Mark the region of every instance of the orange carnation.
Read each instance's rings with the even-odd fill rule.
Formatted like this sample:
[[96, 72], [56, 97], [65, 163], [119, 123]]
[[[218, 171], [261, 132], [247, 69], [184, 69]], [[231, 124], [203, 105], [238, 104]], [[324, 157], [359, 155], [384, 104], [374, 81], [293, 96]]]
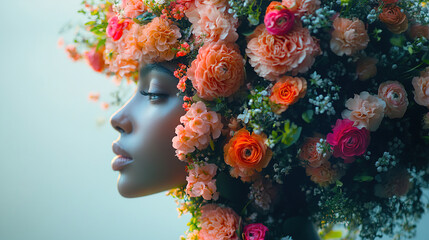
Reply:
[[272, 152], [265, 143], [265, 141], [267, 138], [264, 133], [260, 135], [254, 133], [250, 134], [245, 128], [243, 128], [236, 132], [232, 139], [224, 146], [224, 155], [225, 163], [229, 165], [234, 168], [230, 172], [232, 176], [238, 178], [239, 175], [243, 181], [249, 181], [254, 174], [261, 171], [267, 166], [270, 161], [272, 156]]
[[381, 21], [386, 24], [388, 30], [392, 32], [392, 33], [399, 34], [405, 32], [408, 28], [408, 20], [404, 12], [402, 12], [400, 7], [396, 6], [390, 6], [384, 8], [382, 13], [379, 16], [380, 21]]
[[283, 112], [287, 109], [289, 105], [296, 103], [299, 99], [304, 97], [306, 93], [307, 87], [307, 83], [305, 79], [298, 77], [284, 76], [277, 81], [277, 83], [273, 86], [270, 98], [271, 102], [276, 103], [272, 107], [273, 112], [277, 114], [281, 114]]
[[245, 75], [244, 60], [238, 49], [238, 46], [234, 44], [225, 42], [208, 43], [201, 48], [200, 48], [196, 59], [192, 63], [190, 68], [188, 69], [187, 74], [198, 94], [198, 96], [206, 100], [213, 100], [213, 98], [230, 96], [236, 92], [244, 82]]
[[143, 56], [142, 59], [143, 62], [159, 62], [172, 60], [175, 56], [174, 48], [179, 48], [181, 44], [177, 41], [181, 37], [180, 28], [173, 24], [169, 20], [157, 17], [153, 19], [151, 23], [147, 24], [141, 32], [138, 37], [138, 44], [142, 49]]

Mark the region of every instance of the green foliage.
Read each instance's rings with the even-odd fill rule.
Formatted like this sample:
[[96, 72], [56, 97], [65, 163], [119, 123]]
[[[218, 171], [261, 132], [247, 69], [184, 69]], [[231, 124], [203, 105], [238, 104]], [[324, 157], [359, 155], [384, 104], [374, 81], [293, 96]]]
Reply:
[[296, 124], [292, 123], [288, 120], [287, 120], [283, 122], [282, 121], [283, 127], [278, 127], [274, 130], [271, 132], [270, 139], [274, 144], [281, 143], [287, 148], [288, 147], [295, 143], [299, 138], [301, 134], [302, 128], [297, 126]]

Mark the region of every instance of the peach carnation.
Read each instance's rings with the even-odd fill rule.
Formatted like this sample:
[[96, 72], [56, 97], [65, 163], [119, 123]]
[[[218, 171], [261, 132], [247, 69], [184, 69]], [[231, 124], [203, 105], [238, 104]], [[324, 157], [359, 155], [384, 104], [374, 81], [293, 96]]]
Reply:
[[331, 157], [331, 153], [329, 152], [325, 152], [321, 146], [321, 142], [322, 138], [316, 137], [310, 137], [312, 138], [307, 138], [304, 143], [300, 149], [298, 157], [301, 161], [303, 161], [311, 167], [315, 168], [319, 167], [324, 163]]
[[231, 176], [237, 178], [240, 176], [242, 181], [249, 181], [254, 174], [261, 171], [267, 166], [270, 161], [272, 156], [272, 152], [265, 143], [267, 138], [265, 134], [258, 135], [254, 133], [250, 134], [244, 127], [235, 133], [235, 134], [224, 147], [224, 162], [233, 168], [230, 172]]
[[179, 48], [180, 44], [178, 40], [181, 36], [180, 29], [170, 21], [164, 18], [156, 17], [148, 24], [142, 30], [138, 37], [138, 45], [141, 47], [143, 55], [142, 61], [146, 63], [149, 62], [156, 62], [167, 61], [172, 60], [175, 56], [175, 52], [172, 48]]
[[337, 17], [333, 23], [334, 30], [331, 35], [330, 48], [336, 55], [341, 56], [345, 54], [349, 56], [354, 54], [357, 52], [366, 48], [370, 40], [366, 30], [364, 22], [356, 18], [352, 20], [344, 18]]
[[236, 232], [239, 228], [240, 217], [230, 208], [226, 207], [221, 207], [217, 205], [213, 204], [207, 204], [201, 207], [201, 215], [200, 219], [201, 225], [201, 229], [199, 232], [199, 240], [238, 240], [237, 232]]
[[306, 167], [306, 175], [310, 177], [311, 181], [312, 181], [318, 184], [323, 187], [327, 186], [333, 183], [337, 180], [338, 176], [339, 175], [337, 171], [331, 167], [330, 161], [326, 161], [318, 167], [316, 168], [309, 166]]
[[294, 16], [301, 17], [305, 15], [312, 14], [319, 8], [321, 3], [320, 0], [283, 0], [281, 3], [296, 15]]
[[423, 37], [427, 39], [429, 39], [429, 25], [425, 25], [415, 24], [409, 28], [409, 32], [408, 33], [411, 38], [414, 39], [418, 38]]
[[386, 107], [385, 113], [390, 119], [397, 118], [402, 118], [406, 112], [409, 102], [408, 103], [407, 93], [403, 85], [396, 81], [388, 81], [383, 83], [379, 86], [378, 95], [381, 99], [385, 101]]
[[193, 31], [194, 35], [204, 38], [205, 43], [221, 41], [229, 42], [234, 43], [238, 39], [238, 35], [236, 31], [238, 24], [238, 19], [232, 17], [232, 15], [226, 12], [222, 11], [223, 8], [220, 9], [215, 6], [217, 5], [205, 4], [198, 4], [197, 0], [197, 6], [194, 10], [190, 11], [186, 14], [189, 20], [193, 26]]
[[389, 198], [395, 196], [403, 196], [407, 194], [411, 186], [410, 180], [411, 176], [405, 167], [396, 167], [383, 174], [381, 183], [375, 185], [375, 195], [381, 198]]
[[213, 111], [208, 111], [204, 103], [202, 102], [199, 102], [192, 104], [186, 114], [180, 118], [181, 124], [175, 128], [176, 136], [172, 140], [173, 146], [176, 150], [176, 155], [182, 160], [184, 159], [183, 155], [193, 152], [196, 148], [201, 150], [207, 147], [212, 139], [217, 139], [220, 135], [223, 125], [221, 122], [221, 116]]
[[414, 99], [416, 102], [418, 104], [429, 108], [429, 68], [428, 66], [425, 70], [420, 73], [420, 76], [414, 77], [412, 81], [412, 84], [414, 88]]
[[222, 42], [217, 42], [215, 43], [210, 43], [200, 48], [196, 59], [192, 63], [190, 67], [187, 71], [188, 78], [191, 80], [194, 87], [197, 91], [199, 97], [208, 100], [212, 100], [218, 97], [226, 97], [230, 96], [236, 92], [244, 82], [245, 75], [244, 60], [235, 44]]
[[359, 59], [356, 64], [356, 73], [358, 77], [359, 80], [364, 81], [365, 81], [377, 75], [377, 68], [376, 63], [377, 65], [378, 61], [376, 58], [365, 57], [360, 59]]
[[280, 78], [273, 87], [271, 91], [270, 101], [275, 104], [271, 107], [276, 114], [280, 114], [283, 112], [291, 105], [297, 102], [301, 98], [305, 96], [307, 88], [307, 83], [304, 78], [296, 77], [285, 76]]
[[186, 193], [191, 197], [197, 197], [202, 196], [206, 200], [217, 200], [219, 196], [218, 191], [217, 193], [216, 180], [212, 178], [216, 175], [217, 167], [215, 164], [205, 164], [201, 165], [193, 164], [189, 171], [188, 171]]
[[144, 2], [143, 0], [122, 0], [122, 4], [121, 7], [125, 16], [129, 18], [134, 18], [140, 15], [145, 11], [145, 7]]
[[257, 74], [262, 77], [272, 81], [281, 75], [290, 72], [294, 75], [305, 72], [313, 65], [316, 56], [320, 55], [321, 51], [317, 40], [310, 35], [308, 29], [295, 25], [293, 29], [286, 34], [281, 36], [269, 34], [264, 24], [261, 24], [256, 28], [254, 33], [250, 36], [246, 51], [249, 58], [249, 62]]
[[368, 92], [364, 91], [359, 94], [360, 95], [355, 94], [354, 98], [347, 99], [345, 106], [349, 109], [343, 111], [342, 116], [345, 119], [349, 119], [355, 123], [352, 125], [360, 129], [365, 128], [371, 131], [377, 130], [384, 116], [386, 104], [382, 99], [377, 96], [371, 95]]
[[408, 20], [405, 14], [401, 8], [395, 5], [390, 5], [392, 6], [385, 7], [382, 12], [379, 16], [380, 21], [386, 24], [388, 30], [392, 32], [392, 33], [399, 34], [405, 32], [408, 28]]

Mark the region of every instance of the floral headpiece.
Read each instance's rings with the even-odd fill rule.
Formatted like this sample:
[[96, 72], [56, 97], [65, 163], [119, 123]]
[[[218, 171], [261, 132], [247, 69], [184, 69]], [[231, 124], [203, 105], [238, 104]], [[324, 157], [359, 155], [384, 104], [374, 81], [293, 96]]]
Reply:
[[122, 79], [135, 80], [141, 64], [174, 60], [180, 63], [174, 75], [179, 79], [178, 89], [185, 102], [183, 106], [187, 111], [181, 118], [172, 142], [178, 158], [188, 163], [187, 186], [169, 192], [180, 202], [180, 213], [191, 212], [192, 217], [186, 239], [288, 239], [290, 219], [296, 216], [306, 216], [320, 228], [320, 236], [327, 239], [341, 234], [331, 229], [335, 224], [344, 223], [348, 232], [345, 238], [358, 233], [362, 239], [372, 239], [383, 234], [410, 237], [414, 234], [415, 223], [423, 214], [427, 201], [422, 196], [422, 188], [429, 184], [429, 25], [429, 13], [427, 2], [420, 0], [285, 0], [281, 1], [245, 0], [126, 0], [114, 2], [100, 0], [97, 4], [84, 1], [85, 8], [81, 12], [91, 18], [84, 27], [92, 34], [78, 33], [75, 40], [79, 47], [70, 46], [66, 48], [73, 60], [84, 58], [94, 70]]

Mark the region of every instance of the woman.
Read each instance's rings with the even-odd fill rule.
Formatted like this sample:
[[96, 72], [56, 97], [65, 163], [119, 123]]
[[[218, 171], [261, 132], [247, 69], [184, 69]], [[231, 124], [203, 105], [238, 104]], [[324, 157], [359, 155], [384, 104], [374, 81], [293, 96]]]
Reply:
[[[94, 70], [138, 82], [134, 96], [111, 118], [111, 124], [121, 135], [112, 147], [117, 156], [112, 162], [112, 168], [120, 172], [117, 189], [125, 197], [138, 197], [176, 188], [171, 194], [181, 201], [179, 211], [192, 213], [187, 239], [288, 239], [291, 235], [295, 240], [318, 239], [313, 222], [323, 229], [321, 236], [338, 235], [330, 231], [336, 223], [345, 223], [349, 231], [348, 238], [359, 230], [362, 238], [373, 239], [381, 235], [412, 236], [414, 223], [424, 211], [425, 203], [421, 189], [427, 186], [428, 177], [429, 82], [429, 68], [427, 63], [428, 39], [424, 36], [405, 35], [409, 25], [408, 16], [427, 26], [429, 19], [421, 14], [428, 11], [426, 4], [404, 5], [399, 1], [373, 0], [366, 8], [360, 0], [344, 1], [295, 0], [272, 1], [256, 0], [191, 0], [161, 1], [124, 0], [118, 5], [108, 1], [95, 7], [87, 4], [88, 14], [94, 19], [85, 24], [96, 39], [75, 39], [91, 48], [84, 56]], [[71, 58], [79, 59], [76, 49], [68, 48]]]

